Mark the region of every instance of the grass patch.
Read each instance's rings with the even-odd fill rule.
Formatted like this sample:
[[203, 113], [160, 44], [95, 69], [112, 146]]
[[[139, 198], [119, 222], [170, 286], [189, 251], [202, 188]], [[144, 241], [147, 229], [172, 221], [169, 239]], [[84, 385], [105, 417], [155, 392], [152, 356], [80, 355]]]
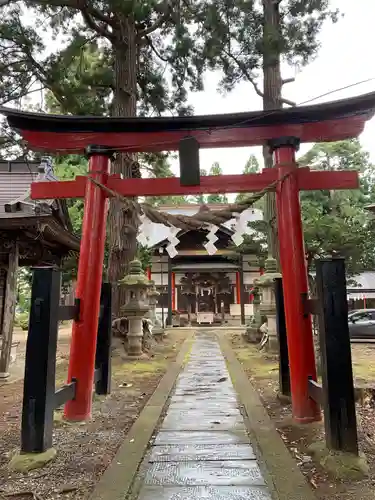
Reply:
[[132, 377], [143, 376], [150, 374], [155, 374], [166, 370], [168, 362], [166, 359], [161, 360], [153, 359], [148, 360], [136, 360], [132, 361], [114, 360], [112, 367], [112, 375], [116, 377], [116, 376], [131, 375]]
[[273, 356], [269, 356], [258, 351], [258, 349], [253, 345], [249, 344], [244, 347], [234, 347], [237, 358], [247, 371], [255, 378], [263, 379], [264, 378], [278, 378], [278, 360]]

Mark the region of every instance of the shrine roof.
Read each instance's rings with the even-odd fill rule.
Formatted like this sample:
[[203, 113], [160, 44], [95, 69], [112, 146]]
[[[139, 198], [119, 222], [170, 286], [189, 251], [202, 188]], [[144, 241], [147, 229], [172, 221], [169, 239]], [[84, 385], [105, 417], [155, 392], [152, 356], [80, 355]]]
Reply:
[[195, 136], [201, 147], [233, 147], [262, 145], [269, 139], [285, 136], [296, 136], [303, 142], [325, 142], [341, 140], [358, 136], [362, 131], [365, 124], [375, 113], [375, 92], [361, 96], [313, 105], [301, 106], [283, 109], [226, 114], [148, 118], [142, 117], [126, 118], [86, 116], [66, 116], [27, 112], [1, 107], [0, 112], [7, 117], [9, 125], [18, 131], [32, 148], [39, 149], [71, 152], [84, 150], [87, 146], [96, 144], [134, 152], [147, 151], [178, 150], [180, 141], [189, 136]]
[[0, 229], [14, 231], [25, 228], [29, 231], [38, 226], [38, 222], [42, 223], [46, 237], [53, 241], [55, 245], [60, 245], [67, 250], [79, 251], [80, 239], [73, 234], [70, 218], [65, 200], [57, 200], [53, 199], [40, 201], [30, 200], [30, 187], [32, 182], [45, 181], [53, 182], [57, 180], [50, 169], [45, 167], [44, 162], [26, 161], [22, 160], [14, 161], [0, 161]]

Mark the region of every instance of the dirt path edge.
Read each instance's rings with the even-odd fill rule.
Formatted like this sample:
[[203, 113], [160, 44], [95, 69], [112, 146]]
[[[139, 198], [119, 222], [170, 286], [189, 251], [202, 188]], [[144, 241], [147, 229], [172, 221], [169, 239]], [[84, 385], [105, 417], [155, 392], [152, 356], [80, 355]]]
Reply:
[[139, 416], [130, 429], [125, 439], [121, 445], [111, 463], [102, 476], [96, 486], [89, 500], [123, 500], [126, 496], [130, 489], [139, 467], [148, 448], [149, 442], [157, 426], [169, 396], [173, 388], [178, 375], [185, 362], [187, 355], [190, 351], [193, 339], [193, 331], [185, 340], [176, 359], [170, 366], [142, 411]]
[[274, 498], [278, 500], [316, 500], [316, 496], [308, 484], [288, 450], [271, 420], [258, 395], [249, 380], [228, 341], [224, 336], [218, 335], [219, 341], [235, 389], [248, 417], [244, 422], [256, 448], [256, 452], [259, 456], [265, 478], [272, 492]]

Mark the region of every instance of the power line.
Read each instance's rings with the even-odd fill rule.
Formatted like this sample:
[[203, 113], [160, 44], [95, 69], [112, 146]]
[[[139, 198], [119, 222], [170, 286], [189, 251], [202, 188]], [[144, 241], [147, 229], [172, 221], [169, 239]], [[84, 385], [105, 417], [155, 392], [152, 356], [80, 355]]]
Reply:
[[314, 97], [310, 99], [299, 103], [298, 106], [302, 105], [307, 104], [320, 98], [344, 90], [357, 86], [361, 84], [370, 82], [375, 80], [375, 76], [370, 78], [366, 79], [355, 83], [349, 84], [343, 87], [337, 88], [333, 90], [327, 92], [316, 97]]

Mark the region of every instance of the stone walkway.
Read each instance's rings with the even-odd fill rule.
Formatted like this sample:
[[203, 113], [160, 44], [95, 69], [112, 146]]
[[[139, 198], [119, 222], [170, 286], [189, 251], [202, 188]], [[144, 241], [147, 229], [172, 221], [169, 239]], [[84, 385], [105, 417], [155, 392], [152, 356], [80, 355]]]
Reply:
[[270, 495], [266, 486], [249, 440], [236, 396], [224, 359], [217, 341], [209, 334], [197, 334], [188, 363], [179, 377], [164, 420], [144, 465], [145, 477], [138, 500], [255, 500], [270, 500]]

